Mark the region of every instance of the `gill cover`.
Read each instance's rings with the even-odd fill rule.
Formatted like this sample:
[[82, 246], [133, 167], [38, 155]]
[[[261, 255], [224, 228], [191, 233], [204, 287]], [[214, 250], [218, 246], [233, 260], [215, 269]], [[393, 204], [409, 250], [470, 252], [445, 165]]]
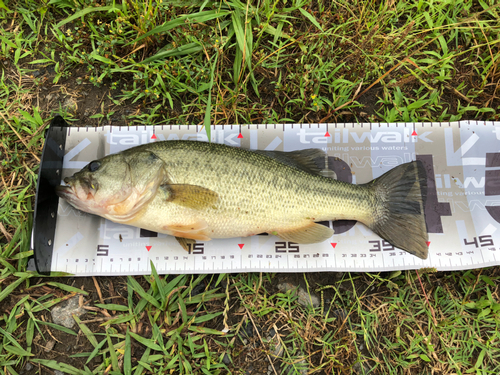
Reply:
[[125, 222], [131, 220], [150, 199], [155, 195], [156, 191], [165, 178], [164, 162], [153, 153], [149, 151], [129, 153], [124, 152], [107, 156], [99, 160], [93, 161], [71, 177], [64, 179], [68, 186], [61, 186], [56, 190], [59, 196], [65, 199], [72, 205], [80, 210], [105, 217], [116, 222]]
[[132, 220], [137, 213], [153, 198], [156, 193], [158, 188], [166, 177], [166, 174], [163, 161], [151, 151], [142, 151], [131, 154], [127, 159], [129, 170], [129, 195], [124, 201], [109, 206], [109, 213], [105, 216], [116, 222], [126, 222]]

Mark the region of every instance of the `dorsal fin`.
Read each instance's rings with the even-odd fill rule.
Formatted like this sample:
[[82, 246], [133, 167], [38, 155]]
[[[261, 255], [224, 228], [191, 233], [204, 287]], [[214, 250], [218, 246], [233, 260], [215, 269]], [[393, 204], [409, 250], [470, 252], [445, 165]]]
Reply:
[[303, 150], [300, 150], [288, 152], [278, 151], [252, 150], [252, 151], [260, 154], [265, 155], [278, 161], [284, 164], [303, 171], [313, 174], [320, 174], [321, 169], [315, 161], [315, 159], [321, 158], [325, 158], [325, 153], [320, 149], [307, 149]]

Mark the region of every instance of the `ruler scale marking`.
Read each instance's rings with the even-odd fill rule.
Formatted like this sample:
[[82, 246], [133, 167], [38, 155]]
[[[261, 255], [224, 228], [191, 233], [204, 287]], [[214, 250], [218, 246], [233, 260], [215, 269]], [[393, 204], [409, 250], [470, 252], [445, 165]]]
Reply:
[[[360, 163], [355, 163], [357, 156], [356, 147], [369, 145], [372, 150], [367, 153], [373, 162], [397, 160], [399, 154], [395, 151], [382, 159], [374, 149], [391, 149], [404, 129], [419, 129], [419, 134], [410, 138], [410, 144], [414, 143], [416, 154], [432, 154], [436, 182], [441, 181], [437, 190], [439, 202], [449, 203], [455, 209], [451, 216], [441, 216], [445, 236], [430, 232], [430, 240], [433, 244], [427, 261], [421, 261], [408, 254], [401, 255], [398, 249], [395, 256], [390, 256], [393, 262], [384, 262], [387, 252], [373, 253], [377, 255], [370, 258], [369, 246], [355, 250], [356, 246], [349, 243], [358, 238], [359, 234], [343, 236], [335, 235], [331, 241], [339, 243], [336, 249], [319, 244], [319, 251], [300, 246], [299, 257], [295, 258], [294, 254], [286, 253], [286, 262], [274, 257], [274, 247], [261, 251], [250, 258], [245, 258], [241, 253], [230, 260], [230, 270], [234, 272], [245, 269], [268, 271], [287, 271], [300, 269], [306, 271], [329, 270], [355, 270], [360, 268], [375, 271], [429, 267], [445, 269], [461, 269], [469, 267], [482, 267], [498, 264], [496, 253], [485, 248], [474, 248], [475, 241], [480, 245], [479, 238], [482, 234], [476, 232], [471, 224], [475, 220], [491, 221], [491, 225], [498, 228], [499, 224], [491, 219], [488, 213], [482, 208], [488, 205], [486, 198], [494, 201], [498, 196], [484, 197], [484, 172], [472, 176], [466, 175], [462, 166], [451, 164], [458, 161], [448, 160], [449, 156], [457, 155], [457, 160], [472, 158], [476, 152], [493, 153], [500, 151], [491, 147], [494, 137], [500, 135], [493, 130], [500, 122], [461, 122], [452, 123], [432, 122], [381, 124], [334, 124], [335, 132], [329, 124], [292, 124], [280, 127], [275, 124], [257, 124], [254, 129], [267, 130], [257, 134], [258, 148], [263, 148], [278, 136], [282, 139], [283, 150], [287, 151], [295, 149], [316, 147], [325, 149], [343, 147], [350, 169], [355, 174], [357, 183], [369, 181], [370, 177]], [[117, 227], [114, 223], [112, 228], [115, 232], [109, 232], [105, 219], [97, 219], [102, 221], [104, 233], [98, 233], [93, 242], [89, 240], [89, 231], [85, 232], [84, 250], [79, 246], [61, 257], [58, 253], [53, 253], [53, 266], [55, 271], [62, 267], [66, 272], [78, 274], [110, 274], [125, 273], [126, 262], [131, 273], [150, 272], [150, 266], [146, 256], [134, 263], [126, 261], [133, 249], [119, 244], [107, 233], [116, 234]], [[71, 131], [71, 127], [67, 128], [66, 153], [88, 136], [92, 143], [89, 148], [98, 146], [94, 139], [104, 139], [107, 154], [109, 152], [111, 135], [120, 142], [118, 136], [142, 134], [152, 128], [154, 134], [161, 135], [167, 139], [170, 134], [177, 134], [179, 138], [200, 132], [200, 126], [142, 126], [128, 127], [103, 125], [95, 128], [93, 133], [87, 126], [84, 133], [78, 126], [75, 133]], [[158, 272], [166, 273], [175, 272], [196, 272], [228, 272], [223, 266], [224, 260], [220, 257], [225, 253], [215, 244], [220, 240], [212, 240], [210, 246], [205, 247], [203, 254], [189, 254], [187, 259], [181, 258], [171, 261], [158, 262]], [[170, 241], [167, 237], [149, 238], [124, 239], [124, 243], [134, 242], [146, 245], [155, 243], [156, 248], [163, 246], [164, 254], [169, 254], [171, 260], [173, 256], [183, 256], [174, 246], [175, 241]], [[473, 202], [480, 202], [483, 206], [475, 206], [475, 211], [465, 212], [459, 211], [468, 204], [466, 198], [462, 199], [458, 187], [446, 183], [446, 175], [458, 177], [466, 192], [475, 193]], [[456, 228], [449, 227], [449, 221], [465, 219], [467, 230], [467, 238], [463, 238]], [[452, 129], [454, 149], [446, 155], [443, 129]], [[109, 246], [109, 253], [107, 257], [98, 256], [93, 263], [78, 267], [82, 263], [95, 257], [98, 246]], [[471, 135], [477, 134], [476, 143], [467, 149], [463, 155], [456, 154], [460, 147]], [[87, 217], [73, 215], [57, 221], [76, 220], [85, 228]], [[58, 232], [56, 236], [57, 248], [64, 246], [69, 237]], [[332, 130], [331, 137], [314, 138], [323, 125], [327, 131]], [[498, 250], [500, 237], [498, 233], [488, 234]], [[251, 131], [249, 125], [237, 125], [239, 130]], [[343, 262], [336, 262], [340, 253], [348, 255]], [[444, 166], [436, 164], [439, 155], [443, 155]], [[60, 207], [57, 216], [67, 213], [69, 209]], [[70, 161], [85, 162], [91, 161], [78, 158], [81, 153]], [[434, 256], [442, 248], [441, 253], [452, 252], [453, 256], [444, 255]], [[308, 262], [317, 251], [321, 255], [313, 262]], [[360, 263], [360, 254], [364, 254], [372, 261], [366, 262], [364, 257]], [[90, 133], [100, 137], [109, 133], [110, 137], [93, 138]], [[221, 131], [233, 129], [231, 125], [222, 127]], [[380, 240], [376, 235], [370, 235], [369, 240]], [[216, 261], [207, 262], [214, 253]], [[482, 170], [486, 167], [479, 165], [472, 168]], [[270, 255], [269, 262], [260, 262]], [[442, 258], [448, 258], [445, 266], [442, 262]], [[330, 157], [337, 151], [328, 151]], [[463, 245], [464, 240], [473, 245]], [[406, 147], [403, 139], [400, 147]], [[474, 251], [468, 257], [466, 251]], [[301, 133], [305, 144], [300, 142]], [[123, 256], [124, 260], [120, 261], [118, 257]], [[461, 251], [464, 255], [454, 254]], [[117, 261], [119, 266], [112, 267]], [[113, 257], [115, 262], [108, 261]], [[88, 155], [88, 148], [84, 153]], [[333, 257], [333, 262], [328, 261]]]

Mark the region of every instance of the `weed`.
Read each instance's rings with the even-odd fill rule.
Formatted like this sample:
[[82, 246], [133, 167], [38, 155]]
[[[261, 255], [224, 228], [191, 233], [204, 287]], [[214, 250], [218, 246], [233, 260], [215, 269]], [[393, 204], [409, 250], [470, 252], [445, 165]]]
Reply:
[[[467, 118], [498, 121], [499, 59], [499, 5], [493, 1], [339, 2], [301, 0], [223, 1], [129, 1], [57, 0], [0, 2], [0, 233], [0, 374], [19, 374], [28, 363], [36, 365], [40, 373], [93, 374], [190, 373], [197, 374], [258, 372], [287, 373], [467, 373], [498, 374], [500, 368], [498, 347], [499, 321], [498, 269], [447, 273], [331, 274], [301, 276], [311, 292], [320, 292], [322, 304], [315, 308], [301, 306], [295, 293], [278, 291], [275, 286], [289, 276], [274, 274], [205, 275], [162, 277], [155, 272], [149, 277], [97, 278], [90, 285], [86, 279], [48, 279], [25, 271], [31, 253], [29, 244], [35, 187], [46, 125], [57, 112], [76, 125], [293, 123], [344, 122], [454, 121]], [[75, 295], [80, 295], [88, 314], [71, 329], [52, 323], [49, 309]]]

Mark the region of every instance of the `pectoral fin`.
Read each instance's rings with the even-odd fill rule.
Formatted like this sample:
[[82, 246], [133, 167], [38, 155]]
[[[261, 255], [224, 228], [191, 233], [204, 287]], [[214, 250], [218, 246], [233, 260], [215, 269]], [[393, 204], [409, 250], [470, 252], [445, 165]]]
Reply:
[[313, 223], [306, 226], [298, 228], [288, 231], [281, 231], [276, 233], [272, 232], [271, 234], [275, 234], [279, 237], [286, 241], [294, 242], [300, 244], [306, 244], [317, 243], [322, 242], [331, 237], [335, 233], [332, 229], [323, 225], [315, 223]]
[[218, 199], [218, 194], [211, 190], [200, 186], [185, 184], [164, 184], [160, 187], [167, 192], [167, 201], [186, 207], [199, 210], [215, 206]]

